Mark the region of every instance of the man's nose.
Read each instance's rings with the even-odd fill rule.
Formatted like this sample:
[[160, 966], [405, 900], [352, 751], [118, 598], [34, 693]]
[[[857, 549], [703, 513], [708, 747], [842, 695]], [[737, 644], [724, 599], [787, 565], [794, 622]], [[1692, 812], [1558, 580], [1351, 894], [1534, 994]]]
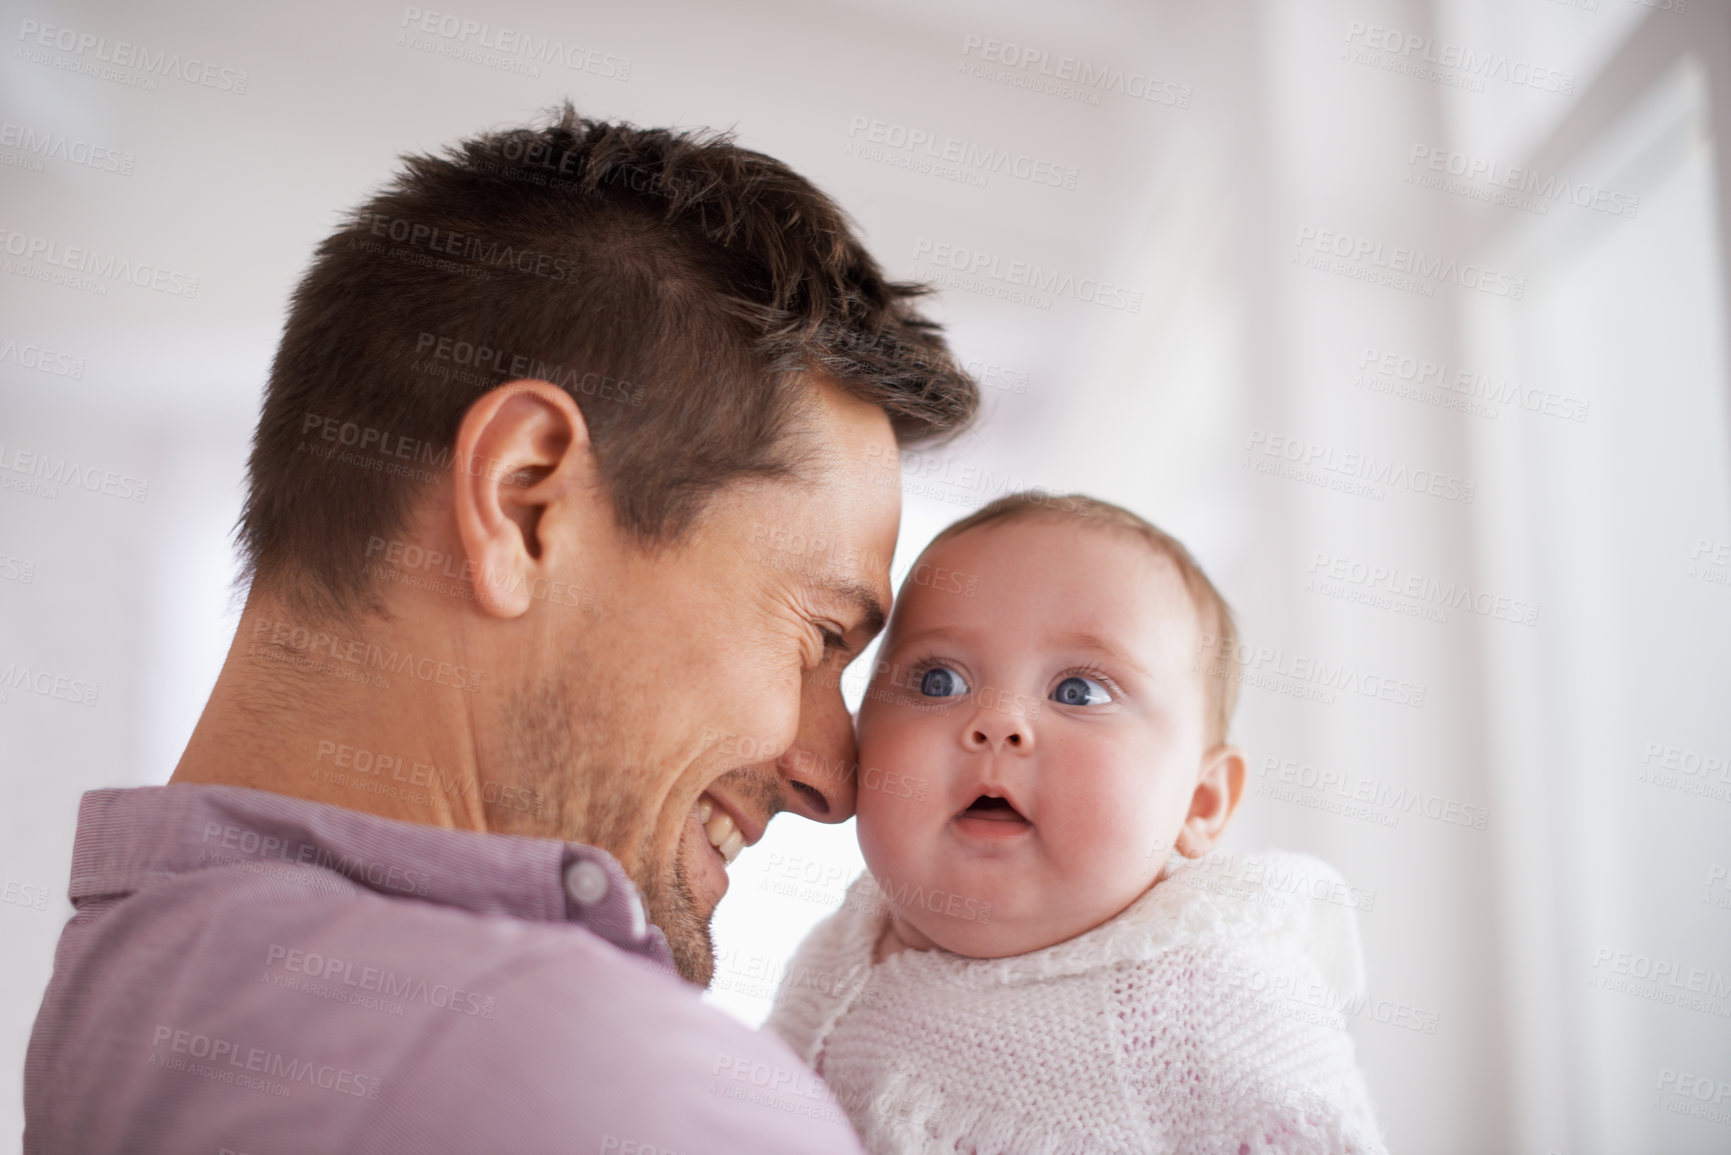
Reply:
[[980, 703], [965, 722], [962, 739], [964, 747], [971, 751], [979, 751], [1028, 753], [1032, 750], [1034, 736], [1027, 713], [1021, 706], [995, 705]]
[[776, 771], [786, 783], [784, 809], [823, 823], [841, 823], [855, 813], [858, 756], [853, 724], [840, 692], [839, 671], [826, 665], [804, 675], [799, 725], [795, 741], [776, 762]]

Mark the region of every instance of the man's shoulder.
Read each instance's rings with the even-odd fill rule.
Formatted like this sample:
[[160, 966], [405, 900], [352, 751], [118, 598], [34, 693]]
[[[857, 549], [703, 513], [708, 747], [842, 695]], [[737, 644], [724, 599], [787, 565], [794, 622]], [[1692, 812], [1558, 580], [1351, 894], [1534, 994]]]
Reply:
[[[211, 876], [151, 886], [71, 928], [32, 1052], [43, 1068], [88, 1072], [94, 1080], [120, 1079], [158, 1116], [195, 1131], [212, 1100], [233, 1108], [238, 1084], [259, 1095], [308, 1102], [307, 1127], [348, 1149], [404, 1149], [405, 1136], [427, 1150], [486, 1149], [503, 1141], [514, 1150], [617, 1149], [627, 1140], [683, 1152], [709, 1129], [736, 1127], [743, 1143], [766, 1151], [827, 1149], [795, 1142], [790, 1112], [753, 1109], [737, 1092], [796, 1086], [801, 1068], [784, 1046], [703, 1004], [694, 986], [576, 924], [532, 922], [366, 891], [311, 893], [286, 874], [234, 888]], [[36, 1107], [71, 1106], [85, 1091], [45, 1080]], [[813, 1110], [829, 1101], [818, 1083]], [[845, 1131], [830, 1149], [848, 1150]]]
[[558, 941], [528, 942], [497, 951], [492, 969], [479, 979], [493, 1007], [492, 1018], [462, 1017], [425, 1032], [399, 1076], [403, 1091], [368, 1133], [389, 1137], [394, 1148], [409, 1134], [416, 1149], [439, 1142], [454, 1150], [479, 1150], [496, 1141], [501, 1118], [555, 1150], [751, 1150], [755, 1152], [856, 1152], [858, 1141], [827, 1088], [775, 1035], [748, 1026], [706, 1004], [695, 986], [584, 931], [579, 945]]
[[[704, 1004], [696, 988], [648, 958], [625, 950], [579, 923], [531, 921], [357, 890], [343, 895], [241, 892], [188, 899], [200, 922], [199, 947], [172, 962], [182, 990], [230, 991], [298, 1012], [281, 1018], [287, 1028], [301, 1034], [326, 1017], [341, 1021], [345, 1032], [396, 1034], [471, 1024], [489, 1034], [523, 1040], [543, 1038], [554, 1048], [573, 1035], [593, 1040], [593, 1018], [686, 1020], [686, 1032], [730, 1034], [748, 1029]], [[134, 921], [172, 920], [175, 895], [146, 893], [129, 900], [140, 905]], [[149, 942], [110, 942], [131, 955], [135, 968]], [[628, 1052], [639, 1036], [635, 1032], [615, 1040], [614, 1054]], [[570, 1061], [590, 1052], [558, 1049]]]

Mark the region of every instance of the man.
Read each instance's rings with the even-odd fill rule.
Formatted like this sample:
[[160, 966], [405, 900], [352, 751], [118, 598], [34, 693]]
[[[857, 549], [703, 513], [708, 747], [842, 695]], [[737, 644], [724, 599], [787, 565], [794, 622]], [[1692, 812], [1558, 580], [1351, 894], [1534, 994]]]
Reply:
[[256, 431], [239, 537], [252, 586], [232, 649], [170, 786], [87, 794], [74, 847], [69, 922], [26, 1058], [27, 1153], [406, 1151], [784, 1152], [857, 1150], [840, 1110], [783, 1045], [711, 1011], [697, 997], [715, 967], [708, 925], [732, 860], [779, 810], [834, 823], [852, 814], [854, 746], [838, 675], [882, 625], [899, 514], [898, 444], [951, 434], [973, 418], [978, 392], [910, 302], [915, 288], [886, 281], [832, 202], [778, 162], [716, 138], [584, 121], [567, 106], [549, 127], [485, 134], [436, 157], [419, 156], [323, 244], [295, 295]]

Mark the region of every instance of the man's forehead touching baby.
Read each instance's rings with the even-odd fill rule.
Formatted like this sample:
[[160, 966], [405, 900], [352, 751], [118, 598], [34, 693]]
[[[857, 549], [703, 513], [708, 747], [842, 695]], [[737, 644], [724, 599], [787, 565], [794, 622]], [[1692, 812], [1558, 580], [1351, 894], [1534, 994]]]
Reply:
[[1122, 911], [1160, 877], [1172, 850], [1198, 857], [1221, 836], [1243, 789], [1244, 758], [1225, 741], [1236, 692], [1236, 634], [1229, 608], [1187, 550], [1173, 538], [1123, 508], [1084, 497], [1019, 494], [1001, 499], [944, 530], [928, 547], [902, 587], [859, 718], [861, 777], [858, 830], [863, 854], [889, 905], [895, 946], [938, 947], [974, 957], [1000, 957], [1035, 950], [1084, 933]]

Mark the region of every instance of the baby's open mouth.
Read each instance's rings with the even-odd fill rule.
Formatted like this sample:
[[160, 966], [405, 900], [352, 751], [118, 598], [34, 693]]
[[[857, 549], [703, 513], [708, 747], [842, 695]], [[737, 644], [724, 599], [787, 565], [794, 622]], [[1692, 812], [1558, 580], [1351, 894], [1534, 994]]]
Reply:
[[969, 806], [959, 813], [957, 817], [995, 822], [1027, 824], [1028, 820], [1006, 799], [998, 796], [981, 794]]

